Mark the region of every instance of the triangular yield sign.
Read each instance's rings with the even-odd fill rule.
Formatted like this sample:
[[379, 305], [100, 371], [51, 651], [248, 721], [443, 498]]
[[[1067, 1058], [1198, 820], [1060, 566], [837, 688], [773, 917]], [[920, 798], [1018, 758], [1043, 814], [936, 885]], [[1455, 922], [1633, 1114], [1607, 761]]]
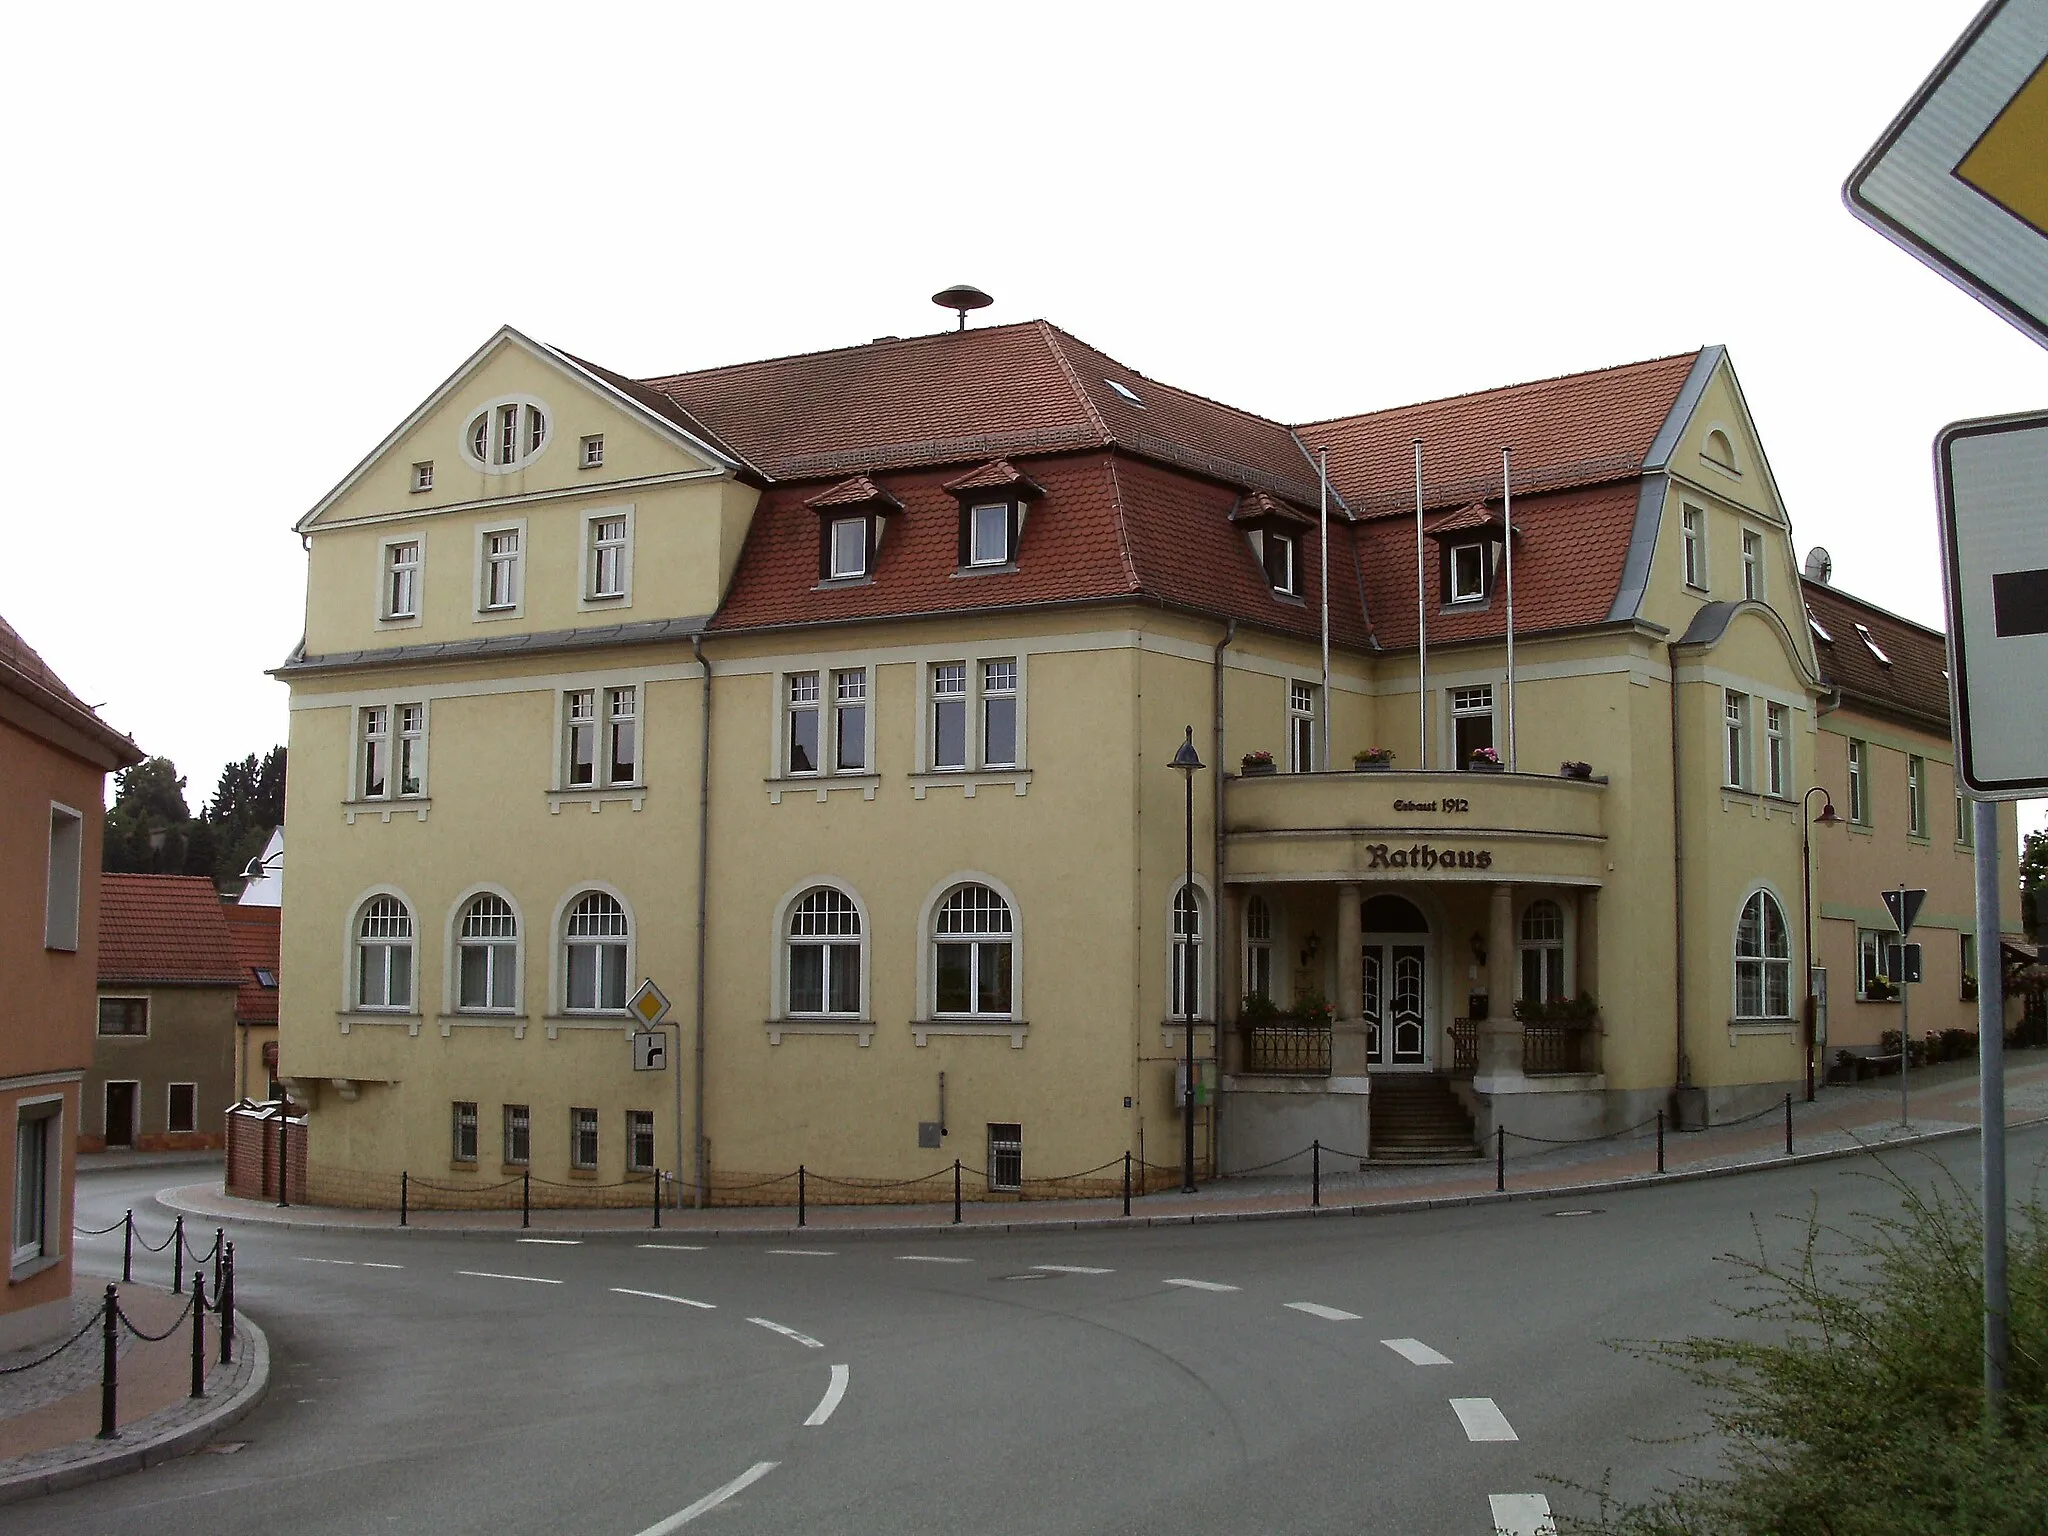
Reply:
[[1898, 931], [1902, 937], [1910, 932], [1927, 893], [1924, 888], [1897, 888], [1884, 891], [1882, 895], [1887, 909]]

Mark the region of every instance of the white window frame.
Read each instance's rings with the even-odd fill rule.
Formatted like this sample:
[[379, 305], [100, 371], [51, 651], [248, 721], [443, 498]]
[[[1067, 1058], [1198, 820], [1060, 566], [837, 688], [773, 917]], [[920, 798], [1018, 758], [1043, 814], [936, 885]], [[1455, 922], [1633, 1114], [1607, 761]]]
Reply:
[[[579, 611], [615, 610], [633, 607], [633, 571], [637, 529], [634, 505], [628, 504], [588, 510], [582, 517], [579, 565]], [[603, 547], [617, 550], [618, 591], [602, 593], [598, 587], [601, 560], [598, 533], [599, 525], [623, 521], [623, 540]]]
[[[573, 1105], [570, 1109], [569, 1148], [569, 1164], [572, 1169], [580, 1171], [594, 1171], [598, 1168], [602, 1148], [600, 1111], [595, 1107]], [[590, 1156], [586, 1159], [583, 1155], [583, 1143], [586, 1129], [590, 1140]]]
[[[1784, 902], [1769, 886], [1756, 886], [1746, 893], [1738, 909], [1736, 926], [1731, 945], [1731, 1019], [1745, 1023], [1783, 1024], [1791, 1021], [1793, 1004], [1792, 975], [1794, 944]], [[1742, 921], [1751, 906], [1763, 902], [1776, 911], [1784, 948], [1781, 956], [1770, 953], [1763, 906], [1759, 906], [1757, 930], [1757, 955], [1743, 954]], [[1755, 967], [1758, 1012], [1742, 1012], [1744, 968]], [[1775, 973], [1782, 988], [1784, 1008], [1777, 1012], [1771, 1011], [1771, 984]]]
[[[384, 538], [379, 541], [378, 569], [377, 620], [379, 628], [399, 628], [416, 627], [422, 624], [426, 534], [422, 531]], [[410, 571], [411, 608], [402, 610], [396, 606], [392, 576], [401, 569]], [[410, 544], [417, 551], [411, 565], [402, 567], [394, 563], [394, 552]]]
[[[917, 965], [919, 1018], [926, 1021], [1013, 1026], [1021, 1031], [1028, 1016], [1025, 1010], [1025, 964], [1024, 929], [1021, 907], [1014, 893], [1002, 882], [983, 871], [958, 871], [930, 891], [919, 915]], [[938, 921], [948, 899], [962, 888], [977, 885], [988, 888], [1007, 905], [1010, 921], [1010, 1007], [1008, 1013], [940, 1013], [937, 1007]], [[978, 938], [946, 936], [947, 942], [1000, 942], [1004, 935], [990, 934]]]
[[1682, 502], [1681, 521], [1683, 552], [1683, 580], [1686, 587], [1698, 591], [1707, 591], [1709, 586], [1706, 533], [1706, 514], [1703, 508]]
[[[971, 503], [968, 512], [968, 564], [970, 568], [1000, 567], [1014, 562], [1015, 552], [1011, 547], [1012, 504], [1007, 501]], [[999, 521], [995, 548], [991, 551], [983, 546], [984, 516], [992, 512]]]
[[[827, 1022], [846, 1022], [870, 1019], [870, 929], [867, 912], [857, 893], [839, 881], [813, 880], [785, 896], [777, 909], [774, 949], [777, 957], [772, 993], [778, 1018]], [[824, 960], [823, 1008], [797, 1010], [792, 997], [794, 950], [799, 944], [820, 946], [827, 951]], [[847, 902], [857, 931], [852, 934], [796, 933], [796, 928], [808, 898], [820, 893], [828, 893]], [[851, 950], [856, 968], [855, 1008], [851, 1011], [831, 1008], [834, 950]]]
[[[657, 1168], [658, 1152], [656, 1144], [657, 1134], [654, 1111], [630, 1109], [625, 1112], [625, 1171], [629, 1173], [651, 1173]], [[646, 1157], [640, 1156], [643, 1131], [645, 1140]]]
[[457, 1164], [474, 1164], [479, 1161], [480, 1141], [479, 1127], [480, 1107], [478, 1101], [451, 1101], [451, 1132], [450, 1161]]
[[[446, 1008], [449, 1013], [477, 1016], [515, 1017], [521, 1012], [524, 989], [524, 951], [525, 929], [523, 914], [509, 892], [492, 884], [466, 890], [451, 908], [445, 953], [450, 957]], [[463, 963], [466, 952], [476, 949], [488, 951], [485, 963], [485, 994], [487, 998], [497, 992], [502, 951], [510, 948], [509, 977], [505, 978], [511, 1001], [504, 1004], [470, 1004], [465, 1001], [463, 987]], [[467, 935], [466, 931], [473, 908], [486, 899], [503, 903], [512, 925], [512, 935]]]
[[1454, 768], [1463, 769], [1469, 766], [1469, 755], [1461, 755], [1458, 743], [1458, 722], [1463, 719], [1486, 718], [1497, 753], [1500, 734], [1500, 727], [1496, 712], [1496, 690], [1491, 682], [1445, 688], [1444, 696], [1446, 740], [1444, 753]]
[[[560, 690], [557, 704], [557, 734], [556, 793], [581, 794], [618, 793], [645, 789], [647, 752], [646, 687], [642, 680], [614, 678]], [[585, 784], [574, 781], [574, 731], [587, 726], [592, 733], [591, 780]], [[631, 777], [618, 778], [615, 727], [629, 723], [633, 730], [634, 754]], [[631, 711], [623, 716], [614, 712], [622, 694], [631, 694]], [[576, 714], [583, 700], [588, 700], [588, 714]]]
[[[350, 910], [348, 937], [350, 963], [346, 969], [347, 1007], [349, 1012], [409, 1015], [419, 1012], [418, 972], [421, 929], [414, 905], [396, 890], [378, 889], [362, 895]], [[388, 950], [397, 948], [402, 940], [405, 951], [405, 997], [393, 1003], [391, 956], [387, 954], [383, 962], [382, 1001], [365, 1000], [365, 964], [370, 946]], [[404, 934], [365, 936], [362, 928], [373, 904], [388, 901], [396, 904], [408, 923]]]
[[[1169, 892], [1166, 931], [1167, 938], [1166, 1019], [1169, 1023], [1185, 1021], [1182, 989], [1192, 963], [1194, 1015], [1196, 1022], [1210, 1022], [1214, 1016], [1209, 958], [1214, 935], [1213, 910], [1206, 883], [1199, 876], [1191, 887], [1184, 879], [1176, 880]], [[1192, 946], [1184, 932], [1185, 898], [1192, 895], [1195, 924]]]
[[[166, 1113], [165, 1126], [166, 1134], [194, 1134], [198, 1132], [199, 1112], [199, 1084], [189, 1081], [173, 1081], [166, 1084]], [[176, 1123], [175, 1107], [178, 1090], [182, 1088], [190, 1090], [192, 1111], [190, 1124], [181, 1128]]]
[[502, 1162], [508, 1167], [525, 1167], [531, 1164], [531, 1106], [524, 1103], [501, 1105]]
[[[1565, 903], [1552, 896], [1542, 894], [1526, 903], [1517, 918], [1515, 986], [1517, 1001], [1552, 1001], [1573, 997], [1572, 952], [1572, 920]], [[1526, 956], [1531, 954], [1554, 955], [1559, 999], [1531, 999], [1527, 993]], [[1557, 927], [1554, 939], [1546, 933], [1531, 934], [1531, 923], [1539, 907], [1548, 906], [1556, 918]], [[1546, 958], [1538, 962], [1540, 969], [1547, 972], [1552, 963]]]
[[605, 460], [605, 438], [603, 433], [583, 435], [579, 440], [578, 469], [591, 469], [603, 467]]
[[1764, 536], [1756, 530], [1743, 528], [1741, 535], [1741, 547], [1743, 574], [1743, 593], [1745, 600], [1765, 601]]
[[[552, 926], [554, 975], [550, 991], [559, 1014], [583, 1017], [623, 1017], [637, 971], [637, 944], [638, 924], [632, 906], [617, 889], [600, 881], [580, 883], [563, 899]], [[573, 943], [602, 950], [623, 939], [624, 959], [620, 993], [616, 1006], [603, 1005], [603, 960], [598, 958], [596, 1006], [573, 1006], [570, 999], [571, 965], [569, 951]], [[625, 935], [577, 936], [574, 940], [568, 931], [578, 906], [587, 896], [605, 896], [616, 902], [624, 917]]]
[[1781, 702], [1765, 700], [1766, 775], [1766, 792], [1773, 797], [1785, 798], [1790, 780], [1790, 738], [1788, 732], [1790, 709]]
[[1853, 825], [1867, 827], [1874, 825], [1868, 793], [1868, 747], [1865, 741], [1848, 737], [1845, 748], [1847, 768], [1849, 822]]
[[44, 948], [61, 952], [75, 952], [79, 949], [84, 858], [84, 819], [81, 811], [55, 800], [49, 802], [50, 826], [46, 865], [45, 919]]
[[1309, 773], [1315, 771], [1320, 757], [1320, 682], [1289, 677], [1287, 709], [1287, 773]]
[[1020, 1192], [1023, 1180], [1022, 1167], [1022, 1132], [1020, 1123], [1010, 1122], [987, 1122], [987, 1188], [994, 1192]]
[[[1247, 896], [1243, 910], [1243, 970], [1240, 990], [1244, 998], [1258, 997], [1278, 1004], [1273, 957], [1277, 942], [1277, 928], [1271, 903], [1258, 891]], [[1254, 913], [1263, 913], [1263, 924], [1254, 920]]]
[[[530, 466], [552, 444], [556, 420], [552, 409], [534, 395], [510, 394], [484, 401], [463, 416], [458, 448], [464, 460], [473, 468], [490, 475], [513, 475]], [[505, 457], [502, 430], [504, 411], [509, 407], [515, 412], [511, 458]], [[476, 450], [475, 429], [479, 421], [485, 422], [482, 456]], [[537, 412], [540, 418], [539, 441], [534, 441], [533, 414]]]
[[1976, 951], [1977, 934], [1967, 928], [1958, 931], [1958, 957], [1959, 967], [1958, 990], [1960, 999], [1965, 977], [1975, 978], [1981, 987], [1981, 976], [1978, 969], [1978, 957]]
[[[1448, 565], [1448, 600], [1451, 605], [1460, 605], [1484, 603], [1488, 596], [1488, 542], [1483, 540], [1450, 543], [1444, 555]], [[1469, 587], [1461, 581], [1460, 555], [1470, 552], [1475, 556], [1471, 571], [1474, 581]]]
[[[1300, 558], [1301, 544], [1297, 535], [1289, 530], [1269, 529], [1262, 536], [1260, 546], [1261, 563], [1269, 585], [1275, 593], [1291, 597], [1300, 596], [1301, 580]], [[1276, 575], [1273, 569], [1276, 550], [1285, 550], [1285, 571]]]
[[[525, 566], [530, 550], [526, 519], [478, 523], [475, 530], [475, 569], [474, 620], [484, 622], [523, 618], [526, 592]], [[490, 603], [492, 564], [505, 560], [511, 567], [512, 601], [496, 604]], [[510, 534], [516, 538], [516, 547], [509, 556], [494, 556], [489, 548], [492, 538]]]
[[[361, 803], [413, 801], [428, 798], [427, 764], [430, 727], [426, 700], [390, 700], [360, 705], [355, 712], [352, 779], [353, 799]], [[370, 749], [373, 741], [383, 745], [384, 775], [382, 787], [373, 791], [369, 769]], [[412, 768], [416, 787], [404, 789], [406, 768]]]
[[1896, 996], [1896, 982], [1892, 997], [1878, 997], [1867, 990], [1867, 982], [1873, 975], [1893, 983], [1889, 973], [1890, 943], [1898, 936], [1883, 930], [1858, 928], [1857, 935], [1856, 995], [1859, 1001], [1894, 1001]]
[[1750, 695], [1738, 690], [1724, 688], [1724, 788], [1753, 790], [1753, 776], [1750, 706]]
[[[830, 668], [829, 675], [831, 698], [821, 718], [821, 726], [829, 724], [829, 742], [821, 743], [821, 749], [827, 753], [831, 774], [867, 774], [873, 771], [871, 744], [873, 721], [871, 677], [866, 667]], [[850, 762], [845, 759], [850, 738], [858, 753], [859, 761]], [[847, 728], [848, 719], [858, 711], [858, 728], [850, 733]]]
[[[940, 776], [985, 773], [1004, 775], [1029, 771], [1027, 655], [1021, 650], [999, 654], [958, 653], [921, 663], [918, 674], [919, 706], [916, 746], [917, 773]], [[941, 767], [936, 761], [938, 695], [935, 690], [940, 667], [964, 667], [964, 694], [942, 696], [963, 701], [964, 762]], [[990, 697], [1015, 699], [1015, 763], [990, 762], [987, 755], [986, 706]], [[988, 688], [988, 666], [1005, 663], [1014, 665], [1014, 689]]]
[[434, 460], [414, 461], [411, 468], [411, 491], [416, 494], [431, 491], [434, 487]]
[[[21, 1278], [23, 1269], [56, 1261], [64, 1253], [61, 1192], [64, 1099], [53, 1095], [17, 1100], [14, 1144], [10, 1157], [11, 1180], [9, 1242], [10, 1278]], [[24, 1145], [34, 1135], [41, 1178], [25, 1181], [21, 1161]]]
[[1916, 754], [1906, 754], [1907, 770], [1908, 836], [1925, 840], [1928, 836], [1926, 794], [1926, 759]]
[[[828, 553], [828, 581], [859, 581], [871, 575], [871, 536], [869, 528], [870, 518], [865, 513], [848, 516], [837, 516], [827, 519], [826, 534]], [[851, 552], [841, 534], [849, 530], [858, 537], [857, 560], [851, 562], [842, 558]]]

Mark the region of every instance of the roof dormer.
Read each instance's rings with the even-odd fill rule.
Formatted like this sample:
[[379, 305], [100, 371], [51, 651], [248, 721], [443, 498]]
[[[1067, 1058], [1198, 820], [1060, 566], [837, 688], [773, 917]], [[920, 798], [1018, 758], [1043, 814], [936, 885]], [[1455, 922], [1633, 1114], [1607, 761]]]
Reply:
[[848, 584], [871, 580], [887, 518], [903, 509], [899, 500], [863, 474], [841, 482], [804, 502], [819, 516], [819, 579], [821, 584]]
[[1443, 518], [1425, 531], [1440, 547], [1440, 603], [1446, 607], [1484, 604], [1491, 598], [1495, 571], [1506, 540], [1506, 526], [1501, 514], [1487, 503], [1479, 501]]
[[1014, 568], [1029, 504], [1044, 495], [1043, 489], [1006, 460], [997, 459], [944, 484], [943, 488], [959, 502], [958, 568], [961, 573], [1006, 571]]
[[1245, 494], [1230, 514], [1230, 521], [1243, 530], [1273, 592], [1280, 597], [1300, 598], [1303, 591], [1301, 552], [1305, 531], [1315, 525], [1307, 513], [1260, 490]]

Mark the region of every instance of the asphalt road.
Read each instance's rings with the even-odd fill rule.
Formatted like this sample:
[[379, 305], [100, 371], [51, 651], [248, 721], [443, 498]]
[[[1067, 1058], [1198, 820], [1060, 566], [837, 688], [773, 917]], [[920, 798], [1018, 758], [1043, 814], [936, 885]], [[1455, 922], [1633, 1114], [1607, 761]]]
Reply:
[[[1789, 1252], [1810, 1207], [1837, 1224], [1898, 1204], [1863, 1158], [1638, 1192], [1397, 1216], [1110, 1232], [875, 1238], [688, 1239], [649, 1232], [574, 1244], [405, 1232], [319, 1233], [252, 1225], [238, 1231], [238, 1298], [270, 1333], [274, 1375], [266, 1403], [232, 1432], [241, 1450], [185, 1460], [0, 1512], [0, 1527], [51, 1533], [561, 1533], [662, 1536], [669, 1532], [1340, 1533], [1475, 1536], [1533, 1519], [1525, 1494], [1584, 1507], [1559, 1481], [1636, 1493], [1714, 1464], [1697, 1395], [1670, 1372], [1612, 1347], [1615, 1341], [1731, 1330], [1742, 1283], [1720, 1256], [1765, 1242]], [[170, 1225], [148, 1196], [177, 1170], [91, 1172], [80, 1178], [80, 1226], [104, 1225], [131, 1204], [152, 1241]], [[1963, 1138], [1897, 1160], [1918, 1181], [1946, 1166], [1974, 1193], [1977, 1142]], [[2013, 1185], [2023, 1190], [2048, 1151], [2048, 1130], [2013, 1136]], [[118, 1271], [118, 1237], [79, 1241], [81, 1271]]]

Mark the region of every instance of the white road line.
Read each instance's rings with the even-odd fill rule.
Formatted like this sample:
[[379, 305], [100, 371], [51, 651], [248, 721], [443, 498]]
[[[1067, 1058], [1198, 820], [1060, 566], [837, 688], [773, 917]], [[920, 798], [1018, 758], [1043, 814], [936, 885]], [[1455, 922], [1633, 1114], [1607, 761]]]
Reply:
[[787, 1337], [807, 1347], [822, 1348], [822, 1343], [814, 1338], [789, 1327], [761, 1317], [750, 1317], [749, 1322]]
[[1029, 1267], [1034, 1270], [1047, 1272], [1086, 1275], [1101, 1275], [1114, 1273], [1114, 1269], [1091, 1266], [1051, 1264], [1037, 1264]]
[[1450, 1404], [1460, 1419], [1470, 1442], [1514, 1442], [1519, 1438], [1491, 1397], [1449, 1399]]
[[1556, 1536], [1557, 1528], [1546, 1496], [1539, 1494], [1489, 1494], [1493, 1526], [1497, 1536]]
[[764, 1460], [756, 1464], [743, 1474], [675, 1514], [640, 1532], [637, 1536], [666, 1536], [745, 1490], [775, 1468], [779, 1463]]
[[968, 1264], [974, 1262], [971, 1258], [952, 1256], [936, 1256], [916, 1254], [896, 1255], [898, 1261], [944, 1264]]
[[333, 1265], [354, 1266], [356, 1261], [340, 1259], [305, 1256], [294, 1256], [299, 1262], [309, 1262]]
[[635, 1246], [644, 1249], [666, 1251], [704, 1251], [704, 1245], [669, 1244], [659, 1243], [643, 1243]]
[[1237, 1286], [1188, 1278], [1168, 1278], [1162, 1283], [1173, 1286], [1211, 1292], [1235, 1292], [1241, 1289]]
[[780, 1248], [765, 1250], [769, 1255], [788, 1256], [823, 1257], [836, 1255], [836, 1251]]
[[817, 1427], [827, 1423], [845, 1395], [850, 1376], [850, 1367], [845, 1364], [834, 1364], [831, 1368], [830, 1382], [824, 1396], [808, 1418], [804, 1422], [804, 1427]]
[[476, 1278], [487, 1278], [555, 1285], [563, 1284], [561, 1280], [547, 1278], [489, 1272], [457, 1271], [458, 1275]]
[[368, 1267], [389, 1270], [400, 1270], [405, 1267], [399, 1264], [370, 1261], [362, 1261], [362, 1267]]
[[582, 1245], [582, 1240], [566, 1239], [556, 1239], [541, 1237], [524, 1237], [514, 1240], [520, 1243], [544, 1245], [571, 1246], [578, 1246]]
[[1383, 1345], [1418, 1366], [1452, 1365], [1450, 1358], [1418, 1340], [1413, 1338], [1381, 1339]]
[[667, 1294], [627, 1288], [612, 1287], [613, 1293], [666, 1301], [698, 1309], [715, 1310], [715, 1304]]
[[1359, 1320], [1360, 1315], [1344, 1310], [1310, 1302], [1291, 1302], [1284, 1305], [1290, 1309], [1330, 1321], [1350, 1321]]

